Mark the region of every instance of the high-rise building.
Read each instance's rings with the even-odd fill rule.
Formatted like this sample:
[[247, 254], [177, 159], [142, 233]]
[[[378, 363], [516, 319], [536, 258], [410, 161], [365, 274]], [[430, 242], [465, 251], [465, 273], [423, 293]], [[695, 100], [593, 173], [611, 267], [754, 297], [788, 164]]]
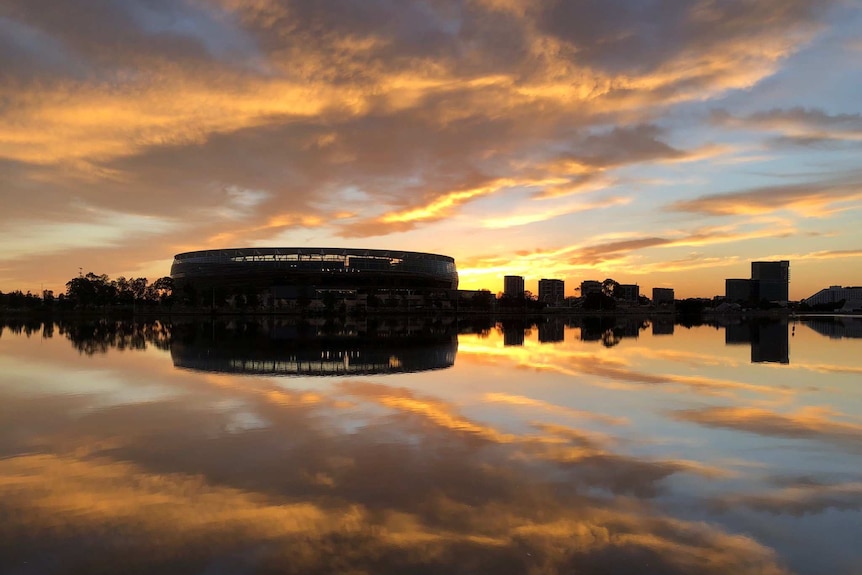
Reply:
[[563, 280], [555, 279], [540, 279], [538, 283], [538, 300], [549, 304], [556, 305], [562, 303], [565, 298], [565, 285]]
[[763, 261], [751, 263], [751, 280], [758, 282], [758, 299], [770, 301], [788, 301], [789, 295], [790, 262], [786, 260], [780, 261]]
[[506, 296], [518, 298], [519, 297], [523, 297], [524, 293], [525, 285], [523, 276], [506, 275], [508, 276], [504, 276], [504, 295]]

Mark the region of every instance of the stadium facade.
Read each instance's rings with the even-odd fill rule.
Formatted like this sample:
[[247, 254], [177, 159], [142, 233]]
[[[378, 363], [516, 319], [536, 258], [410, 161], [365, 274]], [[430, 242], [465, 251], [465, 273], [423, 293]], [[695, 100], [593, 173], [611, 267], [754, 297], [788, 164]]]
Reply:
[[327, 302], [361, 306], [382, 304], [394, 307], [419, 306], [429, 302], [448, 302], [457, 294], [458, 276], [454, 259], [448, 256], [418, 252], [373, 249], [280, 247], [276, 248], [242, 248], [207, 250], [176, 254], [171, 270], [171, 275], [179, 291], [198, 299], [197, 303], [206, 303], [208, 293], [214, 300], [216, 293], [234, 303], [238, 295], [256, 300], [256, 305], [271, 307], [292, 307], [301, 301], [301, 305], [322, 306]]

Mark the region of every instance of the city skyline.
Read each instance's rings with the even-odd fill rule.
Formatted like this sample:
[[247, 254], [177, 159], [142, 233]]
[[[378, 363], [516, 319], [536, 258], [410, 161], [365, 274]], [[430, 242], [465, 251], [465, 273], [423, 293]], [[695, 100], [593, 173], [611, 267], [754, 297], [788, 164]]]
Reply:
[[542, 277], [562, 279], [569, 297], [582, 280], [612, 278], [623, 284], [674, 288], [677, 298], [723, 295], [726, 278], [748, 277], [750, 261], [793, 261], [789, 299], [799, 301], [830, 285], [862, 286], [862, 233], [858, 225], [862, 203], [860, 77], [862, 73], [862, 6], [851, 2], [815, 0], [604, 2], [494, 0], [376, 2], [276, 0], [101, 0], [93, 11], [51, 0], [8, 0], [0, 10], [0, 291], [52, 289], [59, 294], [80, 269], [114, 277], [166, 277], [176, 253], [213, 248], [323, 246], [431, 252], [455, 257], [462, 288], [503, 291], [503, 276], [523, 276], [534, 294]]

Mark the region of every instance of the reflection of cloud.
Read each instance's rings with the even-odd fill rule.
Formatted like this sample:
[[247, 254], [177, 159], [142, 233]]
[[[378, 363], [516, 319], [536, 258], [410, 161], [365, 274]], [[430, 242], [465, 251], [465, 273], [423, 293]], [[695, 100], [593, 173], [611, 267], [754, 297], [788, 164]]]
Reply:
[[816, 440], [855, 450], [862, 449], [862, 425], [835, 420], [829, 417], [838, 414], [826, 408], [806, 407], [789, 414], [783, 414], [758, 408], [746, 407], [709, 407], [704, 409], [683, 410], [672, 412], [672, 416], [677, 419], [711, 427], [725, 428], [768, 436]]
[[[731, 535], [702, 523], [677, 520], [662, 514], [645, 500], [660, 491], [663, 480], [679, 472], [714, 477], [723, 472], [684, 460], [642, 458], [615, 452], [607, 436], [574, 427], [537, 423], [529, 434], [508, 433], [462, 415], [452, 403], [406, 389], [362, 381], [340, 381], [331, 388], [291, 389], [272, 381], [225, 376], [192, 377], [185, 371], [158, 371], [158, 379], [179, 385], [183, 394], [99, 410], [81, 410], [82, 396], [62, 394], [24, 401], [4, 396], [0, 402], [17, 433], [3, 435], [0, 463], [0, 542], [5, 565], [37, 565], [46, 558], [82, 573], [150, 564], [167, 571], [179, 564], [193, 572], [225, 564], [230, 570], [319, 572], [333, 569], [401, 572], [422, 567], [448, 573], [455, 564], [479, 572], [561, 572], [576, 567], [585, 574], [636, 570], [646, 559], [661, 572], [742, 573], [782, 573], [772, 552], [748, 537]], [[555, 406], [520, 396], [500, 394], [496, 400], [553, 411]], [[238, 412], [268, 423], [237, 429]], [[141, 382], [150, 380], [146, 368], [163, 368], [151, 362], [142, 364]]]
[[692, 391], [710, 395], [727, 395], [737, 391], [749, 391], [765, 394], [789, 394], [790, 390], [776, 387], [708, 377], [671, 374], [658, 374], [632, 369], [621, 357], [610, 358], [598, 356], [590, 352], [582, 352], [544, 346], [534, 349], [529, 346], [505, 346], [487, 343], [477, 339], [470, 341], [459, 341], [459, 361], [475, 358], [507, 359], [519, 366], [537, 370], [557, 372], [575, 376], [591, 375], [607, 380], [599, 384], [606, 387], [623, 388], [631, 384], [660, 385], [672, 387], [682, 387]]
[[[706, 525], [664, 518], [644, 510], [593, 506], [584, 500], [577, 508], [548, 508], [540, 493], [468, 507], [439, 493], [422, 502], [428, 516], [392, 509], [376, 511], [349, 501], [284, 501], [210, 483], [200, 476], [173, 473], [153, 474], [133, 464], [69, 456], [29, 455], [0, 461], [0, 492], [6, 494], [0, 507], [24, 523], [4, 521], [3, 532], [7, 560], [36, 559], [41, 552], [71, 568], [84, 569], [106, 566], [175, 565], [179, 562], [189, 568], [212, 567], [214, 561], [253, 570], [285, 568], [305, 572], [336, 570], [371, 568], [376, 572], [432, 565], [442, 569], [454, 563], [480, 569], [496, 565], [495, 573], [515, 573], [530, 569], [559, 570], [577, 564], [584, 574], [640, 566], [645, 556], [661, 571], [715, 573], [781, 573], [771, 552], [747, 537], [729, 535]], [[122, 541], [105, 545], [116, 533], [124, 533]]]
[[502, 403], [517, 406], [521, 406], [535, 408], [545, 411], [573, 416], [579, 418], [585, 418], [594, 420], [611, 425], [624, 425], [628, 421], [624, 418], [614, 417], [606, 415], [553, 404], [548, 402], [523, 396], [504, 393], [486, 393], [483, 397], [483, 401], [494, 403]]

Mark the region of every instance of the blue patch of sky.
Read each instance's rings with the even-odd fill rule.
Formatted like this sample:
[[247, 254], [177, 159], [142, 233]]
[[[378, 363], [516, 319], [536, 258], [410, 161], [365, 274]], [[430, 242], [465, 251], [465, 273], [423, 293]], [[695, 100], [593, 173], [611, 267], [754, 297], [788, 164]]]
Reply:
[[242, 30], [236, 22], [232, 22], [230, 16], [225, 12], [200, 10], [183, 3], [173, 4], [169, 10], [159, 7], [151, 7], [142, 3], [137, 2], [130, 4], [129, 9], [133, 18], [143, 31], [150, 34], [174, 34], [191, 38], [200, 43], [211, 56], [228, 61], [247, 60], [259, 55], [256, 45], [252, 37]]

